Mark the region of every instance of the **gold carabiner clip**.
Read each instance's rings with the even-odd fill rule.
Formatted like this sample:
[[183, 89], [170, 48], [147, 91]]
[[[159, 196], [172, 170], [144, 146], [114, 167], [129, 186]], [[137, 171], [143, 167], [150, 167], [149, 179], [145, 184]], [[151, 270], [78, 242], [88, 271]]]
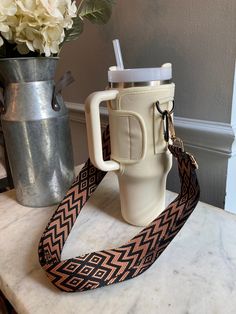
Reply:
[[182, 151], [184, 151], [184, 145], [182, 139], [181, 140], [178, 136], [177, 138], [176, 135], [173, 121], [172, 117], [170, 113], [168, 113], [168, 121], [170, 137], [173, 146], [181, 148]]
[[193, 155], [187, 152], [185, 152], [184, 147], [183, 140], [178, 137], [176, 137], [176, 135], [173, 120], [171, 115], [174, 109], [174, 102], [171, 110], [166, 110], [162, 111], [160, 108], [160, 104], [158, 100], [156, 103], [156, 107], [158, 111], [162, 116], [163, 121], [164, 139], [168, 144], [170, 139], [172, 143], [170, 144], [181, 149], [181, 151], [186, 153], [189, 157], [193, 166], [197, 169], [198, 169], [198, 165]]

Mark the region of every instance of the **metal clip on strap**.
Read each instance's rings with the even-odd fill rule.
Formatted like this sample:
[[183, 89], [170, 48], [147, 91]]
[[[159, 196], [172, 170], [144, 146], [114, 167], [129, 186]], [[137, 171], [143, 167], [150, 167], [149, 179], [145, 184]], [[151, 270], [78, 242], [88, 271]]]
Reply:
[[170, 113], [168, 113], [168, 121], [170, 133], [170, 136], [172, 143], [173, 146], [181, 148], [182, 151], [184, 151], [184, 145], [182, 139], [180, 139], [180, 138], [176, 136], [174, 125], [172, 117]]
[[[183, 141], [178, 137], [176, 137], [176, 135], [173, 120], [171, 114], [173, 113], [174, 109], [174, 102], [173, 100], [173, 105], [170, 111], [168, 110], [164, 110], [163, 112], [160, 108], [160, 103], [158, 100], [156, 103], [156, 107], [158, 111], [162, 116], [163, 122], [163, 128], [164, 138], [167, 143], [169, 143], [170, 138], [172, 142], [171, 144], [175, 147], [180, 148], [182, 152], [185, 152]], [[198, 165], [193, 155], [187, 152], [186, 153], [189, 157], [193, 166], [197, 169], [198, 169]]]

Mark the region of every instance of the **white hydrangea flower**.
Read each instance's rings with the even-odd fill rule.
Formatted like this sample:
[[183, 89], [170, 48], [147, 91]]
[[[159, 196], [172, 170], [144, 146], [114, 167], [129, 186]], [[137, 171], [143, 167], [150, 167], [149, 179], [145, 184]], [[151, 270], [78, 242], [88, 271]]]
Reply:
[[1, 36], [0, 38], [0, 48], [4, 43], [4, 42]]
[[56, 0], [39, 0], [40, 5], [39, 7], [43, 8], [45, 12], [45, 15], [56, 18], [58, 20], [63, 20], [63, 15], [60, 10], [58, 6], [58, 1]]
[[42, 54], [44, 52], [43, 47], [43, 37], [40, 31], [35, 28], [30, 26], [27, 22], [22, 22], [16, 29], [15, 42], [18, 44], [22, 51], [24, 49], [23, 45], [27, 46], [28, 50], [33, 51], [38, 51]]
[[51, 27], [52, 26], [48, 26], [46, 27], [42, 30], [42, 34], [44, 38], [44, 52], [46, 56], [51, 56], [49, 55], [54, 54], [58, 53], [60, 43], [63, 42], [64, 36], [65, 36], [63, 27], [62, 27], [59, 25]]
[[37, 51], [41, 54], [45, 53], [46, 57], [58, 53], [60, 45], [63, 41], [65, 36], [65, 29], [70, 29], [73, 24], [73, 19], [77, 14], [77, 7], [75, 1], [67, 0], [5, 0], [0, 2], [0, 44], [1, 46], [4, 38], [9, 41], [17, 44], [17, 48], [20, 53], [26, 53], [29, 51]]
[[30, 16], [34, 16], [35, 12], [37, 9], [37, 0], [17, 0], [15, 1], [18, 7], [18, 15], [19, 13], [23, 14], [26, 14]]
[[20, 43], [17, 43], [17, 51], [22, 55], [28, 54], [30, 51], [27, 46], [23, 43], [24, 44]]
[[17, 7], [16, 2], [15, 0], [2, 0], [4, 1], [0, 1], [0, 16], [11, 16], [15, 15], [17, 11]]
[[9, 26], [4, 22], [6, 21], [1, 22], [0, 20], [0, 32], [8, 32], [9, 30]]
[[[12, 32], [9, 26], [9, 22], [8, 18], [11, 17], [12, 17], [16, 14], [17, 10], [17, 8], [16, 4], [14, 0], [5, 0], [0, 2], [0, 29], [1, 35], [7, 39], [11, 39], [12, 33]], [[0, 46], [2, 46], [4, 42], [2, 37], [0, 37]]]
[[5, 30], [1, 29], [1, 26], [0, 29], [1, 33], [4, 38], [9, 41], [12, 41], [14, 36], [13, 34], [13, 30], [15, 30], [16, 24], [17, 26], [19, 22], [16, 16], [8, 16], [5, 22], [5, 26], [6, 26]]

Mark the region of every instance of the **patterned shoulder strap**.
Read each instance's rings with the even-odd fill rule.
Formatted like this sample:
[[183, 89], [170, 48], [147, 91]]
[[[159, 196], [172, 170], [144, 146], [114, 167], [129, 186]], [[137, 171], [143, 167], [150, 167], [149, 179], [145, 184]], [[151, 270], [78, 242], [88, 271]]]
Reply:
[[[181, 190], [177, 198], [152, 222], [127, 243], [115, 249], [112, 249], [94, 252], [65, 260], [61, 260], [61, 252], [69, 234], [82, 208], [104, 177], [106, 173], [95, 168], [89, 160], [86, 163], [64, 198], [53, 215], [42, 236], [39, 245], [39, 260], [49, 279], [56, 287], [63, 291], [69, 292], [89, 290], [119, 282], [136, 277], [142, 273], [150, 267], [169, 244], [180, 230], [194, 209], [199, 199], [200, 191], [195, 171], [195, 166], [192, 156], [177, 147], [169, 145], [169, 149], [173, 156], [177, 158], [181, 185]], [[110, 153], [110, 148], [109, 129], [107, 128], [103, 135], [103, 151], [105, 159], [109, 159]]]

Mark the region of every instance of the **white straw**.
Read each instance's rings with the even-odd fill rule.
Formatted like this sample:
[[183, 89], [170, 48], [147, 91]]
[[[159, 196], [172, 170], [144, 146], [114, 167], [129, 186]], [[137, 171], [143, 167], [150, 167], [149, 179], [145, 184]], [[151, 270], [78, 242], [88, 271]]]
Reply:
[[117, 65], [118, 70], [119, 69], [124, 69], [123, 61], [121, 52], [119, 40], [118, 39], [114, 39], [113, 42], [114, 51]]

